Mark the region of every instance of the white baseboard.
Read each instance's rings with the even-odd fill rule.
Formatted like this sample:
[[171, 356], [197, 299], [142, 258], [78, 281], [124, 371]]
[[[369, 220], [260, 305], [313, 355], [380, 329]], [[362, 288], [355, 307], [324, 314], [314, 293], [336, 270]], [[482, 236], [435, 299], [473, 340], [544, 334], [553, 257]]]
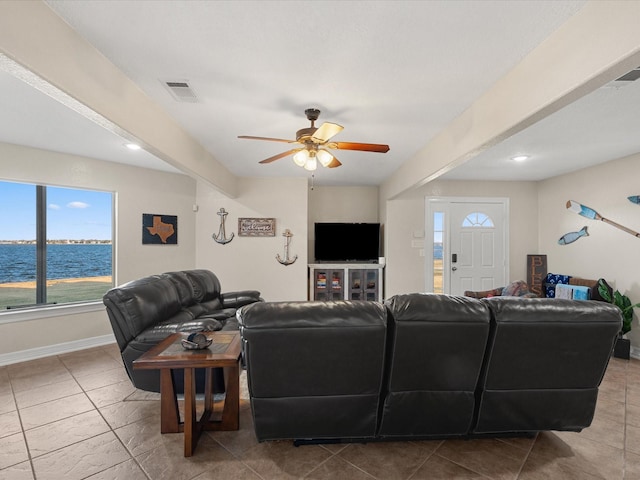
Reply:
[[106, 345], [111, 343], [115, 343], [115, 336], [111, 334], [106, 335], [46, 346], [14, 352], [4, 354], [0, 354], [0, 366], [12, 364], [36, 359], [80, 350], [98, 346]]
[[630, 353], [630, 357], [636, 359], [640, 359], [640, 348], [631, 346]]

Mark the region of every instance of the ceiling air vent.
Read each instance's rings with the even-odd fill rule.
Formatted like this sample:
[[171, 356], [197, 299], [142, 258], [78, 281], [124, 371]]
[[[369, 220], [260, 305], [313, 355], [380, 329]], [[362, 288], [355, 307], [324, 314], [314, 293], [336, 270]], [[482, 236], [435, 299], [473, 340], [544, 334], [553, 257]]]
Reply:
[[190, 86], [187, 81], [181, 80], [176, 80], [172, 81], [162, 81], [162, 83], [165, 87], [170, 93], [176, 101], [181, 102], [189, 102], [191, 103], [198, 102], [198, 97]]
[[608, 83], [603, 86], [606, 88], [612, 88], [617, 89], [624, 86], [629, 85], [639, 79], [640, 79], [640, 67], [639, 67], [623, 75], [615, 80]]
[[640, 67], [637, 68], [616, 79], [616, 82], [626, 82], [635, 81], [639, 79], [640, 77]]

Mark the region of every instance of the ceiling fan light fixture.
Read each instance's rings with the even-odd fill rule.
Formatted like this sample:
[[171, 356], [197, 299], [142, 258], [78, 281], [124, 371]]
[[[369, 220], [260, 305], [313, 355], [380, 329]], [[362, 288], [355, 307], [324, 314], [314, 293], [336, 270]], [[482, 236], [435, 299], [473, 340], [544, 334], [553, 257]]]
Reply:
[[329, 152], [323, 149], [319, 149], [316, 155], [317, 159], [321, 164], [323, 167], [327, 167], [333, 160], [334, 159], [333, 155]]
[[315, 171], [317, 168], [317, 161], [315, 157], [309, 157], [304, 166], [304, 170], [305, 169], [309, 171]]
[[293, 156], [293, 160], [295, 164], [301, 167], [304, 167], [307, 162], [308, 158], [309, 160], [309, 155], [307, 150], [301, 150]]

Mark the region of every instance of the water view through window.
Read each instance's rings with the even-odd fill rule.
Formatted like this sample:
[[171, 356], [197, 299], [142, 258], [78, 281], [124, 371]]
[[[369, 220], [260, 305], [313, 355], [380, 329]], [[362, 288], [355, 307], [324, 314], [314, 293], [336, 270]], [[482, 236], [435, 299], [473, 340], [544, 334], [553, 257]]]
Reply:
[[99, 300], [113, 284], [112, 259], [112, 215], [113, 193], [0, 181], [0, 309], [14, 309], [56, 304]]

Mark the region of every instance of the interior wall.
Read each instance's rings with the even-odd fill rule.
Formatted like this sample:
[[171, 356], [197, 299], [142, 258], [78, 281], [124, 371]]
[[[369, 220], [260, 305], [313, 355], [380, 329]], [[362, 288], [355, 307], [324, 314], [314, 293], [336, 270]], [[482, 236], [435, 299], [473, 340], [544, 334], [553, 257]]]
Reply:
[[537, 200], [537, 187], [535, 182], [496, 182], [435, 180], [408, 194], [386, 203], [386, 216], [385, 225], [387, 266], [385, 275], [386, 297], [401, 293], [420, 292], [425, 291], [425, 256], [423, 256], [425, 235], [425, 197], [505, 197], [509, 199], [509, 281], [526, 279], [526, 255], [538, 253], [537, 242], [538, 219], [536, 210]]
[[[68, 187], [85, 188], [116, 192], [115, 224], [116, 228], [115, 283], [119, 284], [151, 274], [195, 267], [195, 242], [193, 234], [195, 227], [195, 214], [191, 211], [195, 200], [196, 182], [187, 176], [131, 167], [120, 164], [13, 145], [0, 143], [0, 179], [30, 183], [40, 183]], [[7, 353], [105, 335], [113, 333], [105, 311], [72, 315], [64, 315], [11, 323], [0, 324], [0, 354]], [[142, 213], [178, 215], [178, 245], [142, 245]]]
[[[538, 208], [540, 253], [546, 254], [549, 272], [593, 279], [604, 278], [616, 289], [629, 297], [632, 303], [640, 303], [640, 281], [636, 267], [640, 264], [640, 239], [622, 231], [602, 221], [588, 219], [567, 209], [566, 201], [573, 200], [594, 210], [604, 217], [636, 231], [640, 231], [640, 206], [629, 201], [626, 197], [640, 194], [640, 153], [639, 154], [540, 182]], [[565, 233], [578, 231], [586, 225], [589, 235], [567, 245], [559, 245], [558, 241]], [[640, 326], [637, 321], [639, 310], [635, 309], [633, 327], [629, 335], [634, 347], [640, 347]]]
[[[242, 290], [258, 290], [266, 301], [288, 301], [307, 300], [307, 232], [308, 184], [305, 178], [238, 178], [238, 196], [232, 199], [221, 194], [202, 181], [197, 184], [196, 264], [198, 268], [209, 268], [219, 277], [223, 292]], [[238, 237], [238, 218], [275, 218], [276, 232], [275, 237]], [[226, 244], [215, 243], [211, 234], [218, 235], [220, 228], [219, 208], [224, 208], [227, 213], [225, 224], [227, 239], [234, 233], [234, 238]], [[297, 255], [296, 263], [286, 266], [277, 261], [276, 254], [284, 260], [285, 229], [289, 229], [293, 235], [290, 244], [290, 259]]]
[[377, 186], [315, 186], [309, 193], [308, 232], [308, 258], [312, 264], [314, 260], [313, 246], [315, 238], [313, 225], [317, 222], [344, 222], [367, 223], [376, 223], [380, 222], [378, 203], [379, 190]]

